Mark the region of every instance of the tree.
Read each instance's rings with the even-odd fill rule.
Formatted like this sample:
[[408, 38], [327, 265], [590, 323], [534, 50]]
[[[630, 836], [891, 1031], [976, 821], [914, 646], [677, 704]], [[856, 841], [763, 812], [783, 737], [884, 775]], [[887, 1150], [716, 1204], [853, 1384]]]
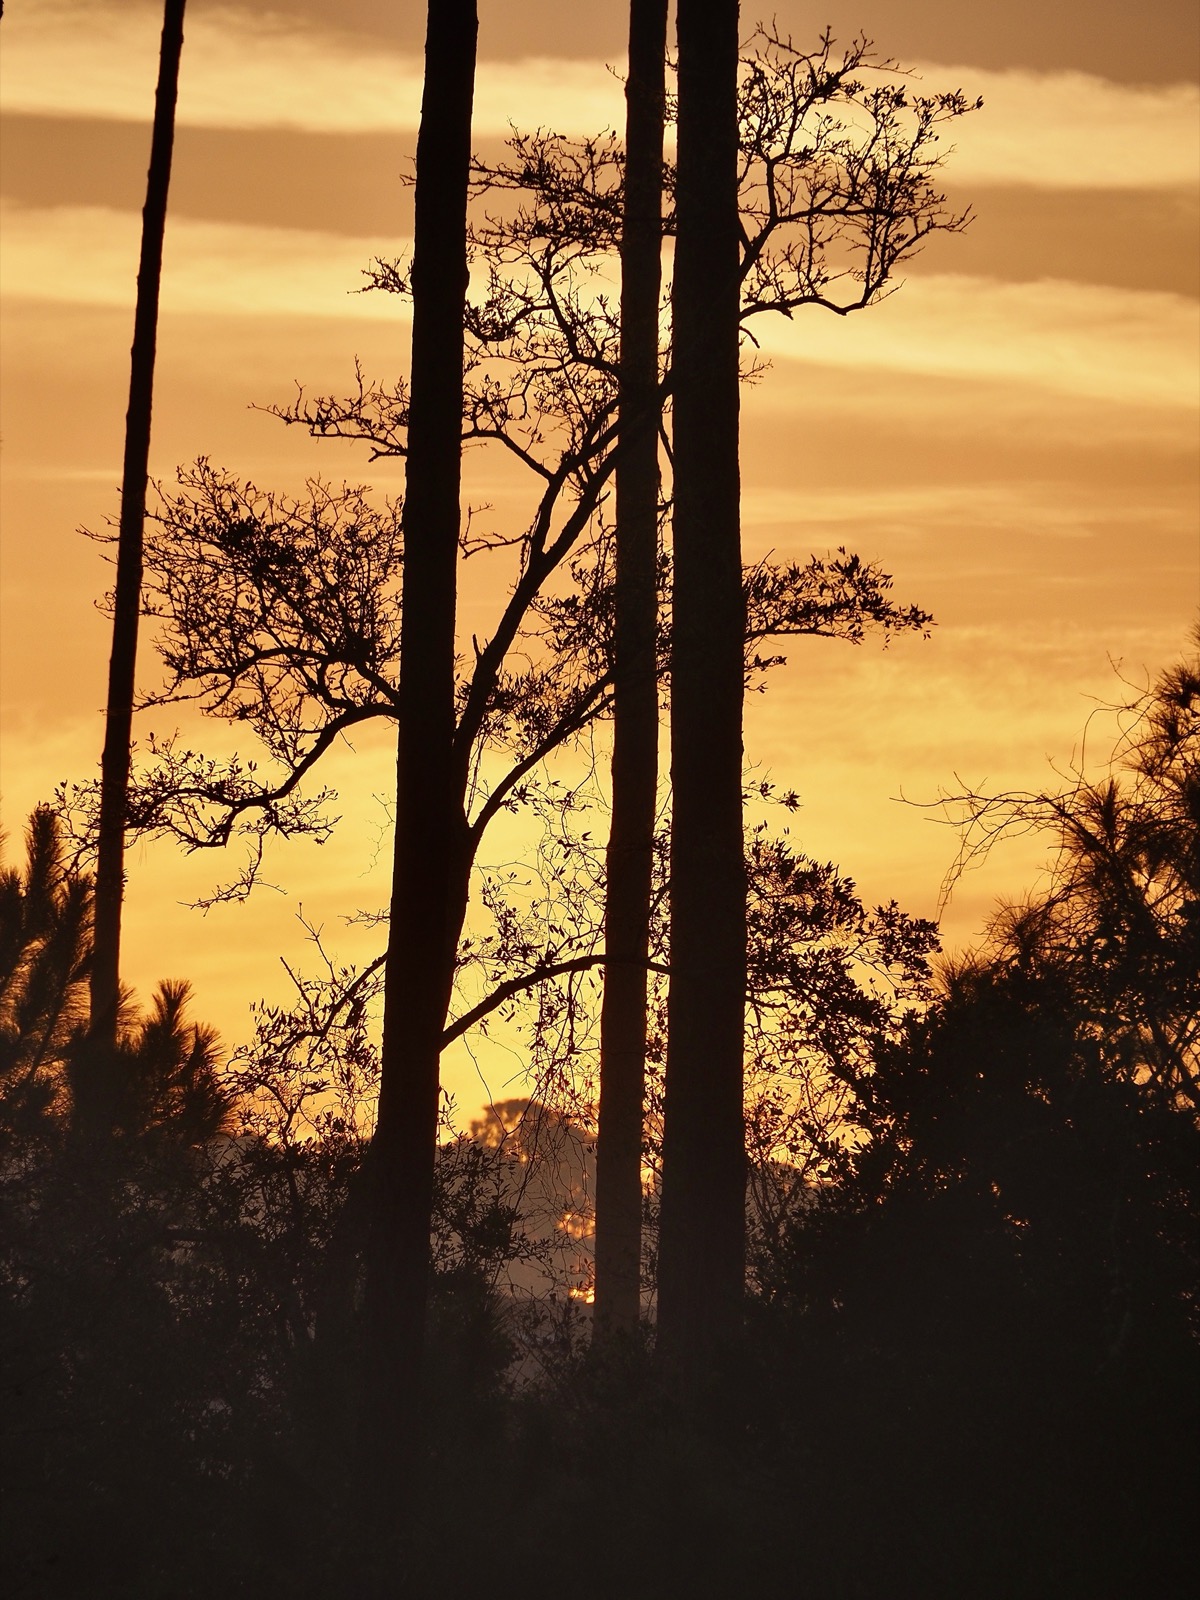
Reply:
[[1001, 906], [990, 931], [993, 950], [1063, 980], [1077, 998], [1109, 1073], [1140, 1084], [1166, 1105], [1200, 1109], [1200, 656], [1190, 653], [1115, 711], [1121, 728], [1106, 777], [1092, 780], [1081, 766], [1059, 792], [962, 795], [942, 802], [958, 814], [964, 835], [951, 881], [1010, 831], [1045, 831], [1055, 844], [1047, 889], [1017, 904]]
[[372, 1197], [366, 1290], [373, 1377], [369, 1404], [383, 1432], [411, 1426], [415, 1417], [428, 1285], [441, 1040], [459, 931], [466, 903], [470, 865], [456, 793], [455, 704], [455, 631], [463, 395], [463, 313], [468, 283], [466, 226], [477, 23], [475, 0], [429, 5], [421, 120], [416, 156], [412, 352], [403, 533], [405, 550], [399, 645], [397, 797], [378, 1115], [371, 1153]]
[[742, 712], [745, 606], [741, 577], [738, 419], [740, 295], [738, 176], [738, 5], [680, 0], [678, 19], [679, 85], [677, 232], [673, 294], [674, 565], [671, 678], [671, 962], [659, 1270], [659, 1346], [665, 1358], [703, 1372], [737, 1335], [744, 1285], [745, 1171], [742, 1101], [746, 942], [742, 809]]
[[[937, 1549], [916, 1552], [915, 1580], [926, 1593], [974, 1589], [987, 1566], [986, 1593], [1023, 1592], [1053, 1565], [1060, 1593], [1175, 1591], [1195, 1567], [1188, 1522], [1198, 1413], [1196, 1019], [1200, 1006], [1196, 936], [1200, 674], [1191, 652], [1120, 707], [1116, 749], [1098, 777], [1078, 760], [1061, 789], [956, 798], [966, 823], [959, 867], [1013, 828], [1046, 839], [1049, 869], [1039, 889], [998, 911], [980, 948], [944, 967], [928, 1001], [862, 1051], [830, 1057], [843, 1086], [842, 1137], [816, 1187], [755, 1245], [757, 1351], [766, 1361], [760, 1403], [824, 1443], [809, 1455], [781, 1437], [761, 1480], [811, 1473], [815, 1517], [836, 1549], [839, 1527], [860, 1540], [855, 1568], [868, 1589], [886, 1588], [897, 1546], [937, 1508]], [[863, 1496], [882, 1508], [864, 1524]]]
[[[703, 1368], [736, 1337], [744, 1276], [744, 1166], [741, 1095], [745, 952], [745, 897], [741, 837], [741, 671], [734, 644], [742, 637], [738, 506], [737, 377], [739, 318], [816, 303], [844, 312], [869, 303], [894, 266], [936, 223], [909, 187], [918, 170], [894, 163], [888, 132], [906, 101], [903, 89], [886, 85], [867, 91], [850, 76], [868, 54], [861, 42], [833, 67], [828, 33], [816, 57], [806, 57], [770, 33], [738, 96], [737, 7], [681, 7], [679, 15], [679, 142], [673, 332], [675, 521], [672, 681], [672, 930], [663, 1207], [659, 1265], [659, 1337], [670, 1360], [685, 1353]], [[861, 98], [873, 131], [862, 148], [850, 152], [842, 129], [827, 119], [808, 146], [803, 113], [842, 94]], [[829, 220], [852, 236], [863, 229], [863, 265], [848, 275], [862, 292], [844, 304], [831, 291], [839, 276], [825, 265]], [[928, 136], [937, 120], [969, 109], [960, 95], [916, 101], [918, 122]], [[798, 241], [773, 241], [783, 220], [808, 222]], [[767, 149], [782, 138], [785, 160], [773, 161]]]
[[[210, 1260], [189, 1259], [181, 1249], [205, 1207], [206, 1156], [225, 1128], [230, 1105], [219, 1082], [216, 1036], [186, 1020], [187, 984], [163, 983], [144, 1015], [123, 998], [116, 1044], [98, 1043], [87, 1027], [93, 883], [68, 860], [55, 812], [41, 805], [29, 819], [25, 868], [0, 872], [0, 1309], [5, 1373], [0, 1482], [6, 1509], [5, 1561], [19, 1580], [53, 1573], [64, 1591], [89, 1589], [115, 1547], [137, 1545], [163, 1561], [180, 1512], [203, 1483], [203, 1454], [218, 1449], [225, 1398], [243, 1382], [226, 1342], [215, 1330], [229, 1304], [228, 1282], [215, 1292]], [[199, 1440], [195, 1457], [181, 1440]]]
[[[1187, 1536], [1199, 1394], [1196, 1337], [1197, 1136], [1194, 1120], [1107, 1072], [1082, 1006], [1060, 974], [984, 949], [966, 970], [945, 974], [932, 1003], [885, 1039], [852, 1077], [849, 1119], [858, 1133], [828, 1181], [812, 1192], [758, 1261], [762, 1297], [754, 1311], [758, 1356], [765, 1361], [757, 1412], [767, 1432], [781, 1419], [761, 1482], [812, 1475], [814, 1520], [835, 1549], [856, 1537], [856, 1572], [870, 1593], [886, 1589], [898, 1544], [908, 1547], [922, 1593], [980, 1592], [998, 1596], [1027, 1591], [1052, 1566], [1058, 1591], [1079, 1594], [1181, 1589], [1195, 1557]], [[864, 1520], [864, 1495], [879, 1509]]]
[[[474, 640], [456, 686], [450, 834], [460, 840], [444, 944], [427, 940], [420, 958], [442, 966], [420, 1005], [443, 1005], [443, 1042], [516, 995], [604, 962], [599, 940], [585, 947], [548, 925], [542, 945], [477, 1002], [463, 993], [453, 1022], [444, 1017], [454, 979], [481, 969], [462, 933], [468, 877], [491, 821], [509, 809], [547, 813], [574, 803], [572, 786], [557, 787], [544, 766], [553, 753], [583, 740], [610, 709], [613, 690], [613, 545], [605, 504], [618, 459], [618, 317], [593, 280], [619, 243], [624, 162], [617, 142], [516, 136], [504, 161], [474, 171], [479, 186], [519, 197], [502, 218], [474, 223], [467, 253], [481, 267], [482, 291], [467, 303], [461, 442], [494, 445], [529, 474], [537, 489], [528, 525], [516, 535], [465, 518], [460, 555], [515, 549], [513, 585], [489, 638]], [[343, 733], [402, 714], [402, 602], [410, 510], [374, 504], [364, 490], [313, 483], [300, 500], [265, 494], [200, 461], [165, 500], [148, 538], [147, 560], [169, 682], [149, 703], [195, 699], [216, 715], [252, 727], [270, 760], [214, 762], [170, 739], [150, 744], [151, 761], [130, 794], [130, 826], [173, 835], [188, 848], [221, 848], [240, 834], [252, 844], [246, 870], [217, 895], [249, 892], [270, 835], [326, 834], [328, 794], [305, 794], [304, 784]], [[848, 312], [880, 293], [893, 267], [933, 228], [959, 226], [932, 184], [934, 129], [966, 108], [956, 95], [911, 102], [857, 82], [865, 44], [832, 61], [829, 40], [814, 59], [768, 40], [746, 77], [741, 161], [746, 239], [739, 264], [743, 319], [817, 303]], [[879, 570], [842, 553], [805, 564], [765, 563], [743, 575], [753, 641], [795, 632], [858, 638], [866, 626], [922, 627], [924, 614], [892, 603]], [[362, 440], [375, 456], [411, 457], [412, 384], [367, 384], [360, 371], [357, 392], [345, 398], [304, 395], [278, 414], [318, 435]], [[370, 286], [409, 296], [414, 284], [404, 263], [375, 263]], [[863, 258], [851, 277], [825, 259], [842, 232]], [[659, 629], [657, 671], [667, 670], [669, 632]], [[842, 123], [825, 112], [841, 99], [855, 106]], [[904, 182], [884, 183], [893, 162], [904, 164]], [[669, 370], [659, 378], [660, 401], [674, 384]]]
[[597, 1337], [636, 1330], [640, 1311], [643, 1109], [651, 887], [658, 783], [658, 437], [661, 419], [659, 391], [659, 303], [661, 276], [663, 135], [665, 108], [666, 0], [631, 0], [624, 198], [621, 238], [621, 321], [619, 431], [617, 448], [613, 676], [612, 813], [606, 863], [605, 953], [597, 1155], [595, 1332]]
[[144, 531], [162, 253], [174, 134], [174, 119], [186, 0], [165, 0], [146, 200], [144, 206], [122, 476], [121, 502], [98, 831], [95, 900], [95, 946], [91, 974], [91, 1026], [98, 1043], [115, 1044], [118, 1029], [121, 916], [124, 890], [124, 854], [138, 629], [141, 601]]
[[50, 806], [36, 807], [27, 826], [25, 872], [9, 867], [0, 874], [0, 1089], [5, 1105], [6, 1143], [18, 1138], [33, 1139], [54, 1116], [61, 1085], [54, 1080], [68, 1042], [86, 1017], [85, 993], [91, 958], [92, 880], [72, 871], [66, 862], [59, 820]]

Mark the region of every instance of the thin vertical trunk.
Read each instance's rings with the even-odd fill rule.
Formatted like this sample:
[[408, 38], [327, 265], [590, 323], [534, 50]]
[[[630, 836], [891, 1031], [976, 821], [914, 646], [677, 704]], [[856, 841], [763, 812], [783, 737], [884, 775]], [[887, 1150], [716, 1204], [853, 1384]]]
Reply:
[[662, 225], [661, 218], [667, 0], [631, 0], [627, 100], [625, 187], [621, 257], [620, 428], [616, 474], [616, 594], [611, 829], [607, 853], [606, 960], [601, 1025], [601, 1086], [596, 1180], [595, 1333], [598, 1340], [634, 1331], [640, 1318], [641, 1168], [650, 904], [657, 779], [658, 702], [656, 682], [658, 449], [658, 358]]
[[696, 1374], [708, 1368], [738, 1336], [744, 1283], [745, 1173], [742, 1088], [745, 975], [745, 886], [741, 794], [744, 610], [741, 577], [739, 498], [737, 93], [738, 11], [736, 0], [678, 0], [679, 103], [676, 254], [673, 292], [674, 454], [674, 557], [671, 740], [672, 800], [671, 951], [659, 1279], [659, 1346], [667, 1359]]
[[424, 88], [416, 162], [412, 358], [404, 523], [405, 550], [401, 629], [397, 799], [378, 1123], [372, 1149], [373, 1208], [367, 1270], [367, 1308], [373, 1391], [368, 1397], [385, 1449], [406, 1451], [410, 1429], [415, 1415], [429, 1274], [431, 1209], [437, 1138], [440, 1041], [452, 983], [454, 948], [465, 894], [463, 821], [454, 781], [456, 569], [459, 537], [463, 376], [463, 311], [468, 282], [466, 227], [477, 22], [475, 0], [431, 0], [428, 11]]
[[134, 691], [143, 562], [143, 541], [163, 242], [172, 157], [179, 66], [182, 47], [185, 0], [166, 0], [139, 262], [129, 396], [126, 421], [111, 654], [109, 668], [94, 911], [94, 950], [90, 982], [91, 1034], [99, 1044], [115, 1043], [120, 993], [120, 947], [124, 876], [124, 849]]

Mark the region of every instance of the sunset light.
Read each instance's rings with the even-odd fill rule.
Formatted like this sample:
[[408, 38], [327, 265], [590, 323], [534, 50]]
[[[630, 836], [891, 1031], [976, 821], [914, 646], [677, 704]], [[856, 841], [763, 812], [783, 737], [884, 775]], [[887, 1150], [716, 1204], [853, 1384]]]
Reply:
[[0, 1257], [8, 1424], [0, 1428], [1, 1588], [31, 1597], [462, 1596], [517, 1594], [1078, 1600], [1178, 1593], [1199, 1414], [1194, 1245], [1200, 1018], [1200, 35], [1194, 6], [780, 0], [761, 15], [734, 0], [429, 0], [7, 0], [0, 25], [1, 578]]

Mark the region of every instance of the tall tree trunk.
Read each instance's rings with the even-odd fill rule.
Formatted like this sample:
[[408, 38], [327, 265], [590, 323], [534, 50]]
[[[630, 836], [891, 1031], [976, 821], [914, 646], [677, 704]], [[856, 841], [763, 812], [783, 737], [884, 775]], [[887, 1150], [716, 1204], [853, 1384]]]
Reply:
[[658, 451], [658, 366], [662, 225], [661, 218], [667, 0], [631, 0], [627, 100], [625, 188], [621, 254], [620, 428], [616, 474], [616, 594], [611, 829], [607, 853], [606, 958], [601, 1024], [601, 1077], [596, 1179], [595, 1334], [598, 1340], [635, 1331], [640, 1311], [641, 1169], [650, 904], [657, 779], [658, 697], [656, 672]]
[[707, 1368], [738, 1335], [744, 1286], [745, 1174], [742, 1085], [745, 981], [745, 885], [741, 793], [744, 610], [740, 556], [738, 426], [739, 221], [737, 183], [738, 6], [735, 0], [679, 0], [677, 236], [673, 293], [674, 451], [674, 560], [671, 736], [672, 804], [670, 981], [659, 1274], [659, 1346], [669, 1361], [695, 1373]]
[[[367, 1400], [382, 1431], [412, 1434], [429, 1277], [431, 1208], [437, 1142], [440, 1044], [449, 997], [464, 888], [465, 831], [454, 771], [456, 574], [459, 532], [463, 385], [463, 311], [468, 282], [466, 224], [477, 25], [475, 0], [431, 0], [428, 10], [424, 86], [416, 162], [412, 359], [404, 524], [405, 546], [401, 631], [397, 798], [378, 1121], [372, 1149], [373, 1205], [366, 1288], [373, 1391]], [[407, 1452], [407, 1440], [393, 1437], [385, 1448]]]
[[179, 67], [182, 47], [185, 0], [166, 0], [139, 262], [129, 396], [126, 420], [111, 654], [109, 668], [94, 911], [94, 948], [90, 984], [91, 1035], [100, 1045], [115, 1043], [119, 1004], [120, 939], [124, 882], [124, 850], [134, 690], [143, 562], [143, 542], [163, 241], [171, 168]]

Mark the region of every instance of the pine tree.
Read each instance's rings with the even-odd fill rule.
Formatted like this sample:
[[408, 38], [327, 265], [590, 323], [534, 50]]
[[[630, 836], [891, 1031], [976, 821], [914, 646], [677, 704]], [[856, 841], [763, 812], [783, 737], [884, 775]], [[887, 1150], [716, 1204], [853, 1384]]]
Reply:
[[466, 223], [477, 22], [474, 0], [429, 5], [422, 109], [416, 161], [412, 360], [403, 530], [405, 553], [401, 620], [397, 800], [378, 1119], [370, 1155], [372, 1212], [367, 1271], [367, 1303], [372, 1375], [370, 1403], [382, 1429], [407, 1431], [414, 1415], [428, 1288], [441, 1048], [455, 945], [467, 894], [469, 859], [455, 783], [455, 631], [463, 395], [463, 318], [468, 279]]
[[607, 855], [606, 960], [601, 1027], [601, 1087], [597, 1157], [595, 1329], [598, 1337], [635, 1329], [640, 1315], [641, 1165], [651, 882], [657, 787], [658, 689], [656, 666], [657, 600], [658, 434], [661, 416], [658, 375], [662, 181], [667, 0], [631, 0], [624, 201], [621, 253], [620, 429], [616, 475], [616, 574], [611, 827]]
[[141, 605], [144, 530], [163, 243], [173, 149], [175, 112], [186, 0], [166, 0], [138, 274], [129, 398], [126, 421], [111, 652], [107, 694], [95, 898], [95, 948], [91, 976], [91, 1031], [97, 1042], [111, 1046], [116, 1043], [120, 997], [120, 945], [124, 882], [124, 852], [139, 616]]
[[674, 581], [671, 686], [671, 763], [672, 797], [670, 979], [659, 1273], [659, 1345], [664, 1357], [698, 1373], [735, 1339], [740, 1322], [745, 1258], [745, 1165], [742, 1090], [746, 941], [746, 896], [742, 822], [742, 719], [745, 619], [739, 521], [739, 400], [738, 7], [735, 0], [680, 0], [678, 15], [679, 100], [676, 251], [673, 296]]

